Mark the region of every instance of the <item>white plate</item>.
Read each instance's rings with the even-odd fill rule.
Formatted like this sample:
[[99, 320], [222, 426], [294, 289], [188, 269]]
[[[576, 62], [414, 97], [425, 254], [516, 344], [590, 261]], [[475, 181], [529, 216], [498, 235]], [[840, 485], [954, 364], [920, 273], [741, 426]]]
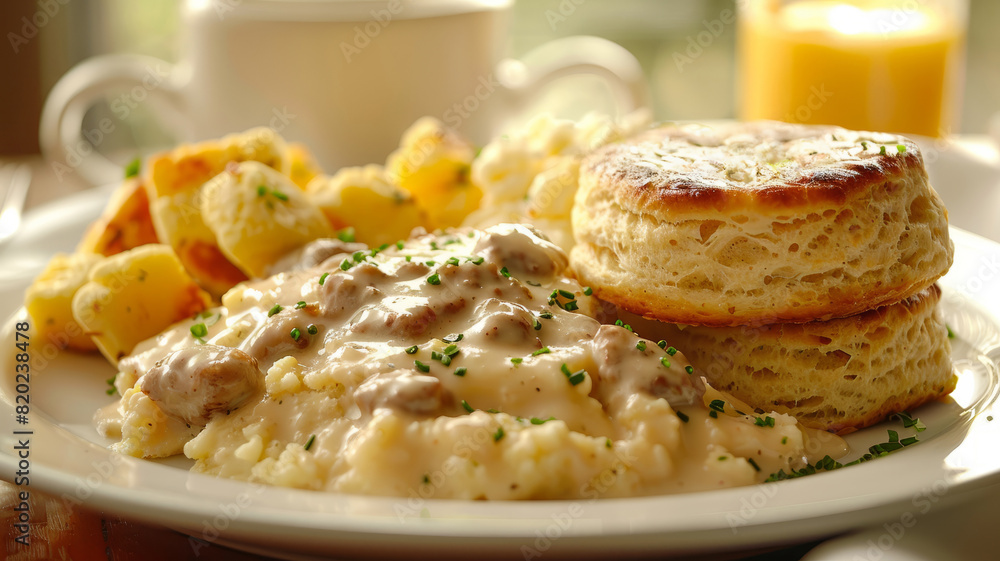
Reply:
[[[649, 553], [667, 554], [720, 551], [805, 541], [876, 523], [922, 515], [927, 505], [961, 501], [1000, 479], [1000, 411], [996, 409], [1000, 352], [1000, 323], [989, 310], [1000, 310], [1000, 245], [955, 228], [956, 264], [941, 283], [945, 289], [942, 311], [959, 338], [954, 341], [955, 366], [960, 372], [960, 385], [950, 398], [915, 411], [929, 428], [918, 435], [921, 443], [868, 463], [790, 481], [696, 494], [592, 501], [476, 502], [362, 497], [258, 486], [186, 472], [186, 461], [151, 462], [112, 455], [90, 425], [94, 410], [113, 399], [104, 393], [111, 368], [100, 358], [62, 354], [31, 373], [30, 386], [30, 489], [40, 490], [130, 517], [181, 529], [202, 539], [223, 541], [287, 556], [326, 555], [382, 557], [394, 554], [437, 556], [453, 554], [551, 558]], [[3, 318], [14, 313], [24, 288], [54, 250], [70, 250], [85, 225], [98, 213], [107, 195], [94, 191], [46, 207], [28, 215], [25, 232], [0, 257]], [[9, 321], [0, 339], [0, 365], [3, 369], [0, 411], [6, 429], [0, 431], [0, 478], [13, 481], [17, 468], [15, 424], [12, 326]], [[895, 420], [848, 436], [856, 456], [886, 437], [886, 429], [898, 429], [901, 438], [915, 434]], [[36, 359], [52, 354], [42, 341], [31, 341], [30, 351]]]

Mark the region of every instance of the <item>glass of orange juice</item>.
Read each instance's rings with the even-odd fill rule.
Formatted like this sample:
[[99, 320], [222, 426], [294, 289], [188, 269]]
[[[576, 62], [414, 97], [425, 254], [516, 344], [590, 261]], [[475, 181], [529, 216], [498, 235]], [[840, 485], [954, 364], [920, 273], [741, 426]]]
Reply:
[[963, 74], [968, 0], [738, 0], [739, 116], [744, 119], [772, 119], [792, 122], [834, 124], [853, 129], [906, 133], [937, 137], [947, 136], [957, 124]]

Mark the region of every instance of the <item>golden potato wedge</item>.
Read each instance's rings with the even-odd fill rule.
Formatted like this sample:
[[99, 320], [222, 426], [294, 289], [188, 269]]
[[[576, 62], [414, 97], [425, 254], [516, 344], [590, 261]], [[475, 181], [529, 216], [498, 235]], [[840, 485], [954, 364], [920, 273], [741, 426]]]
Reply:
[[205, 222], [214, 235], [223, 254], [250, 277], [264, 276], [269, 266], [290, 252], [318, 238], [333, 236], [333, 231], [323, 214], [288, 177], [261, 163], [248, 161], [233, 165], [203, 186], [200, 210]]
[[432, 227], [441, 228], [459, 225], [465, 217], [479, 206], [482, 193], [469, 179], [470, 167], [475, 156], [475, 150], [467, 140], [435, 118], [425, 117], [419, 120], [404, 133], [400, 147], [387, 158], [386, 167], [390, 182], [411, 193], [427, 214]]
[[217, 298], [246, 277], [240, 269], [226, 259], [219, 247], [212, 232], [204, 223], [200, 209], [201, 188], [203, 184], [224, 171], [227, 165], [234, 162], [256, 161], [281, 171], [288, 167], [286, 156], [288, 149], [283, 139], [270, 128], [257, 128], [219, 140], [181, 146], [151, 159], [147, 167], [145, 182], [150, 199], [150, 210], [156, 233], [160, 241], [171, 246], [184, 266], [207, 291]]
[[158, 242], [149, 209], [149, 198], [140, 178], [134, 177], [124, 181], [112, 195], [101, 216], [93, 223], [88, 228], [76, 249], [77, 252], [95, 253], [108, 256], [146, 244]]
[[406, 239], [414, 228], [428, 225], [426, 214], [417, 204], [414, 198], [406, 191], [389, 183], [383, 167], [373, 164], [368, 166], [343, 168], [332, 177], [321, 176], [313, 180], [307, 188], [306, 194], [314, 204], [319, 207], [336, 230], [353, 227], [356, 240], [373, 247]]
[[72, 302], [73, 317], [94, 342], [107, 359], [116, 365], [119, 359], [130, 353], [136, 344], [157, 334], [178, 321], [192, 316], [208, 307], [211, 301], [210, 296], [200, 288], [188, 274], [170, 247], [162, 244], [148, 244], [103, 259], [90, 270], [87, 282], [77, 290]]
[[72, 304], [75, 293], [87, 282], [89, 271], [103, 258], [95, 253], [56, 254], [25, 292], [25, 307], [35, 328], [37, 338], [52, 343], [61, 349], [67, 348], [80, 351], [92, 351], [98, 348], [74, 318]]

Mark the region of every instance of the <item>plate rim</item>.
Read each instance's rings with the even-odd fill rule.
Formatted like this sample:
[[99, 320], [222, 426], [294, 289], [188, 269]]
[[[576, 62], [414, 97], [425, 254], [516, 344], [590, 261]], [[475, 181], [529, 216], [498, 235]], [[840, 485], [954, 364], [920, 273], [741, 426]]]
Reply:
[[[826, 500], [828, 511], [808, 513], [797, 510], [803, 505], [794, 503], [755, 510], [754, 520], [736, 528], [719, 524], [731, 511], [686, 518], [670, 529], [652, 522], [644, 526], [633, 519], [615, 525], [605, 515], [573, 519], [585, 522], [560, 533], [561, 542], [591, 547], [590, 541], [599, 536], [616, 551], [654, 546], [660, 551], [703, 551], [795, 541], [828, 535], [864, 525], [912, 499], [912, 492], [899, 488], [891, 495]], [[425, 500], [433, 506], [449, 507], [459, 502], [470, 518], [446, 519], [447, 524], [436, 525], [419, 517], [378, 526], [386, 521], [384, 515], [374, 518], [333, 512], [308, 512], [276, 526], [274, 514], [288, 514], [272, 503], [255, 508], [252, 503], [220, 535], [269, 543], [281, 532], [292, 538], [302, 539], [305, 550], [329, 541], [315, 538], [318, 531], [338, 540], [356, 539], [368, 542], [389, 537], [410, 541], [421, 547], [440, 547], [440, 538], [480, 541], [487, 551], [519, 544], [533, 537], [534, 524], [583, 501], [494, 502], [471, 505], [466, 501]], [[192, 530], [187, 518], [204, 520], [217, 512], [219, 496], [202, 495], [194, 504], [187, 495], [153, 494], [158, 499], [151, 510], [152, 496], [128, 487], [103, 484], [83, 503], [154, 523]], [[619, 513], [635, 505], [653, 509], [711, 494], [713, 499], [738, 503], [761, 489], [761, 485], [691, 494], [599, 500], [597, 511]], [[26, 230], [43, 229], [65, 215], [100, 208], [94, 201], [104, 201], [106, 189], [98, 189], [32, 209], [25, 217]], [[59, 495], [72, 491], [75, 475], [53, 466], [32, 465], [32, 487]], [[951, 226], [951, 236], [964, 258], [973, 259], [989, 253], [1000, 254], [999, 243]], [[853, 468], [796, 480], [765, 484], [790, 495], [816, 485], [814, 477], [834, 488], [857, 476]], [[296, 498], [319, 495], [327, 499], [332, 495], [342, 500], [399, 504], [400, 498], [379, 498], [270, 487], [261, 494], [284, 494]], [[963, 496], [1000, 481], [1000, 463], [991, 470], [965, 479], [955, 476], [950, 479]], [[909, 449], [864, 465], [866, 473], [898, 472], [911, 457]], [[195, 489], [208, 480], [220, 490], [243, 492], [250, 484], [182, 471], [185, 479], [195, 478]], [[0, 479], [9, 480], [18, 459], [11, 454], [12, 436], [0, 436]], [[992, 327], [1000, 329], [996, 307], [987, 307], [977, 302], [968, 304], [989, 319]], [[62, 437], [79, 439], [92, 452], [112, 453], [56, 424], [54, 429], [66, 432]], [[856, 518], [823, 528], [808, 522], [847, 516]], [[497, 519], [482, 510], [505, 513], [499, 520], [516, 519], [530, 524], [496, 525]], [[804, 521], [797, 534], [788, 536], [791, 515]], [[4, 393], [0, 413], [13, 418], [12, 404]], [[161, 469], [176, 469], [128, 457], [139, 466], [157, 465]], [[539, 514], [526, 517], [520, 511], [527, 503]], [[730, 535], [726, 543], [713, 543], [720, 531]], [[990, 288], [1000, 288], [1000, 279], [985, 279]], [[970, 419], [970, 425], [981, 422], [982, 410]], [[73, 218], [85, 223], [94, 217], [85, 214]], [[17, 317], [6, 315], [5, 329]], [[629, 545], [623, 538], [643, 538]], [[960, 498], [958, 493], [948, 493], [948, 500]], [[969, 297], [953, 285], [949, 290]], [[484, 532], [484, 521], [495, 524]]]

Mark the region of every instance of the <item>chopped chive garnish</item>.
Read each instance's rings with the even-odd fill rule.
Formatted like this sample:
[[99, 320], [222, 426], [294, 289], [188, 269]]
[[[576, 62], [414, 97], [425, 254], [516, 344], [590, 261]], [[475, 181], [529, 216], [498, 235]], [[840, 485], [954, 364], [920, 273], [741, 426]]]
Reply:
[[868, 148], [868, 143], [865, 141], [860, 141], [864, 151], [865, 149], [865, 152]]
[[718, 418], [718, 412], [714, 410], [710, 410], [709, 412], [709, 416], [712, 418]]
[[575, 298], [575, 294], [569, 291], [563, 289], [559, 289], [558, 292], [559, 295], [569, 300], [574, 300]]
[[646, 349], [646, 345], [645, 341], [641, 340], [636, 344], [636, 349], [640, 350], [641, 351], [645, 351]]
[[586, 373], [584, 370], [582, 370], [575, 373], [567, 378], [572, 386], [576, 386], [584, 381]]
[[622, 327], [624, 324], [622, 320], [621, 319], [617, 319], [614, 324], [615, 326]]
[[666, 346], [666, 342], [665, 340], [661, 340], [657, 342], [657, 346], [658, 346], [662, 349], [664, 349]]
[[555, 420], [555, 417], [550, 416], [549, 418], [544, 419], [533, 417], [530, 419], [530, 423], [534, 425], [540, 425], [546, 423], [544, 422]]
[[880, 149], [879, 154], [882, 155], [886, 155], [886, 148], [883, 144], [883, 146], [880, 146]]
[[301, 334], [300, 330], [296, 327], [291, 329], [290, 334], [293, 340], [297, 341], [301, 338]]
[[460, 333], [458, 334], [453, 334], [443, 337], [443, 340], [446, 342], [452, 343], [461, 341], [464, 338], [464, 334]]
[[721, 400], [712, 400], [709, 405], [709, 408], [714, 411], [724, 412], [725, 405], [725, 401]]
[[452, 361], [452, 357], [447, 355], [442, 355], [440, 359], [440, 361], [443, 365], [448, 366], [450, 365]]
[[307, 333], [311, 335], [314, 335], [318, 333], [318, 327], [314, 324], [310, 324], [307, 328]]
[[440, 353], [436, 351], [432, 351], [431, 354], [431, 359], [434, 360], [439, 360], [444, 356]]
[[304, 446], [304, 450], [308, 451], [311, 448], [315, 441], [315, 436], [314, 434], [309, 437], [309, 438]]
[[430, 371], [430, 366], [418, 360], [414, 361], [415, 366], [418, 370], [422, 372], [427, 373]]
[[503, 427], [499, 427], [495, 433], [493, 434], [493, 438], [494, 442], [499, 442], [505, 435], [505, 433]]
[[718, 457], [718, 461], [723, 461], [727, 460], [728, 456], [723, 456], [725, 455]]
[[531, 353], [531, 356], [538, 356], [542, 354], [547, 354], [551, 352], [549, 348], [547, 346], [539, 349]]
[[442, 352], [442, 354], [450, 357], [456, 355], [459, 351], [457, 345], [453, 344], [449, 344]]
[[956, 336], [952, 329], [951, 329], [949, 325], [945, 325], [947, 332], [947, 338], [950, 339], [954, 339]]
[[426, 282], [429, 284], [434, 285], [440, 285], [441, 281], [439, 275], [436, 273], [426, 278]]
[[694, 370], [693, 366], [689, 365], [688, 365], [684, 368], [688, 375], [689, 374], [693, 374]]
[[407, 348], [406, 347], [405, 352], [408, 354], [416, 354], [418, 351], [418, 347], [415, 345], [412, 346]]
[[456, 376], [463, 377], [465, 376], [467, 372], [467, 368], [465, 367], [459, 367], [455, 369], [454, 374]]
[[591, 296], [593, 292], [592, 288], [588, 286], [587, 287], [583, 287], [583, 294], [587, 296]]
[[458, 266], [459, 262], [458, 258], [454, 257], [450, 257], [450, 258], [446, 260], [446, 263], [450, 265]]
[[613, 447], [611, 439], [606, 437], [605, 442], [605, 443], [606, 448], [610, 448], [609, 449]]
[[289, 197], [284, 193], [276, 190], [272, 190], [271, 195], [272, 193], [272, 196], [282, 201], [288, 201]]
[[562, 307], [567, 311], [573, 311], [578, 310], [578, 302], [574, 300], [568, 302]]
[[669, 368], [671, 367], [671, 363], [667, 356], [664, 356], [659, 359], [661, 363], [664, 367]]
[[207, 334], [207, 326], [203, 323], [199, 323], [191, 326], [190, 328], [190, 332], [192, 336], [199, 339], [205, 337]]
[[904, 428], [914, 428], [918, 432], [924, 431], [927, 427], [921, 422], [919, 418], [912, 418], [909, 413], [904, 411], [895, 414], [903, 423]]
[[906, 146], [902, 144], [898, 144], [896, 147], [898, 153], [902, 154], [906, 153], [907, 148], [906, 147]]
[[301, 309], [307, 306], [307, 303], [304, 301], [300, 301], [296, 303], [295, 308], [296, 309]]
[[429, 261], [425, 261], [425, 265], [426, 265], [431, 267], [436, 265], [436, 262], [433, 260], [427, 260]]
[[508, 267], [504, 267], [499, 270], [501, 275], [507, 278], [510, 278], [510, 274], [507, 268]]
[[684, 413], [680, 411], [676, 411], [676, 415], [680, 418], [681, 421], [685, 423], [689, 422], [689, 416]]
[[519, 357], [510, 357], [510, 362], [515, 365], [519, 365], [523, 362], [523, 358]]
[[571, 371], [565, 363], [563, 363], [560, 368], [561, 371], [564, 375], [568, 377], [571, 375]]
[[124, 174], [126, 179], [138, 176], [141, 170], [141, 160], [138, 156], [125, 166], [124, 170]]
[[537, 318], [533, 318], [533, 324], [534, 330], [540, 330], [542, 326], [540, 321]]
[[355, 242], [355, 231], [353, 227], [347, 227], [337, 232], [336, 237], [341, 241], [348, 243]]
[[412, 260], [412, 256], [408, 255], [404, 257], [406, 262], [411, 262]]
[[460, 403], [464, 410], [471, 414], [474, 410], [468, 403], [467, 401], [463, 399]]
[[469, 258], [469, 261], [476, 265], [480, 265], [485, 261], [484, 257], [480, 256], [478, 256], [474, 258]]
[[747, 458], [747, 461], [757, 472], [761, 471], [759, 465], [751, 458]]
[[539, 314], [539, 317], [545, 319], [551, 319], [554, 317], [552, 313], [547, 311]]
[[283, 308], [280, 304], [275, 304], [268, 312], [268, 317], [271, 317], [280, 312], [284, 309]]
[[403, 249], [405, 244], [404, 243], [401, 239], [400, 241], [397, 241], [395, 245], [398, 250], [402, 250]]
[[352, 259], [356, 262], [360, 263], [361, 262], [365, 259], [365, 254], [361, 251], [357, 251], [352, 255]]
[[268, 188], [264, 185], [259, 185], [256, 192], [257, 192], [258, 197], [262, 197], [266, 195]]
[[766, 427], [775, 427], [775, 419], [770, 416], [766, 416], [762, 418], [760, 417], [755, 417], [754, 422], [755, 426]]
[[323, 285], [326, 279], [329, 275], [331, 273], [326, 272], [321, 275], [318, 282], [319, 285]]
[[678, 352], [676, 348], [675, 348], [671, 346], [667, 348], [666, 347], [666, 352], [669, 356], [673, 356]]
[[350, 269], [353, 265], [353, 264], [350, 260], [346, 259], [345, 258], [340, 265], [340, 269], [344, 271], [346, 271]]

